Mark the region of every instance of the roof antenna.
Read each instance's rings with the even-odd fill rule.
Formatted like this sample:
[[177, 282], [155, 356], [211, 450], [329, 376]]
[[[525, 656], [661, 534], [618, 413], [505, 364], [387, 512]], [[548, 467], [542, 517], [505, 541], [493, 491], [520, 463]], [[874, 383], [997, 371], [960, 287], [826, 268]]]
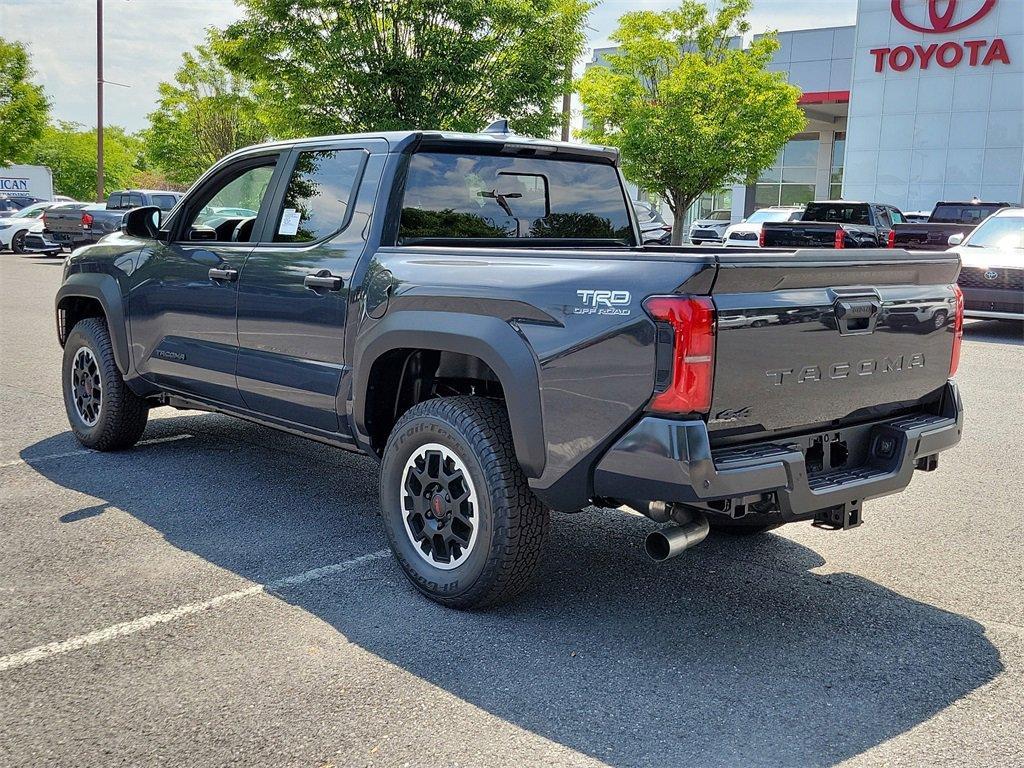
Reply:
[[499, 119], [488, 125], [483, 131], [483, 133], [494, 134], [510, 134], [508, 119]]

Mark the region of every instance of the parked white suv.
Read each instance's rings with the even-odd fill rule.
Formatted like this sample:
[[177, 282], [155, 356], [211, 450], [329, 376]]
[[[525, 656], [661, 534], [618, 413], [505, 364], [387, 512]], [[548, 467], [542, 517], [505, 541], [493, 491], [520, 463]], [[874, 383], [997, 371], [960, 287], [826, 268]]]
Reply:
[[804, 210], [803, 206], [774, 206], [757, 210], [741, 222], [730, 226], [725, 231], [723, 244], [728, 247], [760, 247], [760, 236], [763, 222], [779, 222], [799, 220]]
[[692, 244], [699, 245], [704, 242], [722, 242], [724, 233], [731, 220], [731, 210], [722, 209], [713, 211], [706, 217], [695, 220], [691, 223], [689, 231], [689, 239]]

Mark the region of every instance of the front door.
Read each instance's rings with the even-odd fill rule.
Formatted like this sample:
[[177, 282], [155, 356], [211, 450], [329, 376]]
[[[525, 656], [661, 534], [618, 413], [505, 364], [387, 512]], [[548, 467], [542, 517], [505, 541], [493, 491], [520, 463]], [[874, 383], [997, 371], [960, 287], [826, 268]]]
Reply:
[[234, 378], [238, 347], [236, 316], [238, 279], [252, 247], [252, 234], [267, 215], [279, 153], [274, 153], [247, 158], [222, 169], [200, 187], [168, 225], [167, 242], [157, 242], [143, 252], [133, 275], [129, 303], [133, 358], [140, 374], [163, 389], [237, 407], [243, 404]]
[[345, 372], [344, 345], [346, 309], [352, 273], [365, 245], [363, 217], [354, 215], [360, 180], [367, 163], [370, 145], [335, 143], [293, 149], [288, 160], [288, 179], [245, 266], [239, 282], [237, 381], [245, 407], [275, 419], [332, 434], [347, 432], [340, 426], [336, 404], [340, 383]]

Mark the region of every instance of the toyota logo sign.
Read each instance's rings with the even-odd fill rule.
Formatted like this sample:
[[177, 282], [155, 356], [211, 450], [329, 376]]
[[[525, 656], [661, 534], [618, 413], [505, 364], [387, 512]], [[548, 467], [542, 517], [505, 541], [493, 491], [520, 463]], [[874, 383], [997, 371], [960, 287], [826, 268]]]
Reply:
[[[904, 9], [905, 0], [892, 0], [892, 13], [899, 23], [909, 29], [920, 32], [933, 34], [950, 33], [971, 26], [987, 15], [996, 4], [996, 0], [927, 0], [927, 22], [918, 24], [908, 19]], [[963, 18], [957, 12], [962, 3], [975, 9], [973, 15]]]
[[989, 270], [984, 273], [984, 277], [988, 280], [995, 280], [999, 276], [997, 271], [993, 270]]
[[[946, 40], [913, 42], [887, 47], [870, 49], [869, 53], [874, 57], [875, 71], [881, 73], [887, 69], [899, 73], [915, 67], [920, 70], [937, 69], [953, 69], [963, 64], [972, 67], [986, 67], [996, 64], [1012, 64], [1005, 39], [997, 37], [992, 39]], [[896, 21], [906, 29], [930, 35], [949, 34], [976, 24], [995, 8], [997, 0], [891, 0], [891, 11]]]

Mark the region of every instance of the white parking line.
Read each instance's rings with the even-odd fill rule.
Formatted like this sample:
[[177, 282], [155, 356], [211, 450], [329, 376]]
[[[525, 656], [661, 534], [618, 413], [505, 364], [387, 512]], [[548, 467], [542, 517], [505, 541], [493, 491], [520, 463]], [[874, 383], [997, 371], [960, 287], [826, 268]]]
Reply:
[[387, 556], [389, 550], [380, 550], [350, 560], [307, 571], [265, 584], [256, 584], [250, 587], [221, 595], [204, 601], [182, 605], [164, 612], [156, 613], [64, 640], [50, 643], [0, 657], [0, 672], [20, 667], [87, 647], [100, 644], [149, 629], [157, 625], [174, 621], [184, 616], [212, 609], [253, 596], [300, 585], [336, 574]]
[[[33, 464], [38, 462], [89, 454], [98, 453], [100, 452], [84, 448], [71, 451], [54, 454], [50, 454], [39, 456], [34, 456], [0, 463], [0, 468], [22, 465], [23, 464]], [[193, 437], [190, 433], [166, 437], [139, 441], [136, 445], [141, 446], [157, 444], [181, 440]]]

